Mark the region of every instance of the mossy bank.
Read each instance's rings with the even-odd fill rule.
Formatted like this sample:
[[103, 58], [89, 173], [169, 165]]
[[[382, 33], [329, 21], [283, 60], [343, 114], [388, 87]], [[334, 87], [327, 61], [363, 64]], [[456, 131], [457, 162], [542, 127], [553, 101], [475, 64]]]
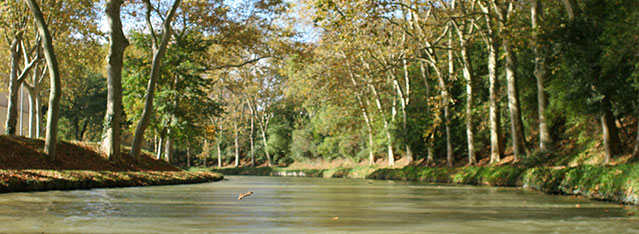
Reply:
[[207, 172], [159, 171], [128, 171], [124, 172], [104, 171], [64, 170], [60, 171], [54, 170], [0, 170], [0, 192], [4, 193], [9, 192], [43, 191], [52, 190], [65, 190], [82, 189], [101, 188], [162, 185], [184, 184], [208, 182], [222, 180], [223, 176], [218, 173]]
[[[239, 168], [212, 169], [210, 170], [228, 175], [296, 176], [333, 177], [400, 180], [479, 185], [524, 187], [554, 194], [578, 195], [593, 199], [610, 201], [629, 204], [639, 205], [639, 164], [634, 163], [615, 166], [592, 166], [588, 165], [575, 167], [545, 167], [525, 168], [510, 166], [465, 167], [453, 168], [439, 168], [408, 166], [403, 168], [390, 168], [362, 167], [322, 169], [304, 169], [270, 168], [266, 167], [260, 168], [243, 167]], [[195, 171], [199, 169], [191, 169]]]

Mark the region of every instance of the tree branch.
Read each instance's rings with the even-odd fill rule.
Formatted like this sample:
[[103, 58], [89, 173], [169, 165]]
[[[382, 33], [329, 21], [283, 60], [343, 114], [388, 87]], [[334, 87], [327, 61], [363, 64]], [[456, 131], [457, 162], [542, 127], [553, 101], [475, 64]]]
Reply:
[[214, 67], [210, 70], [216, 70], [228, 68], [236, 68], [241, 67], [245, 65], [257, 62], [260, 60], [267, 58], [274, 57], [272, 56], [264, 56], [260, 57], [246, 61], [243, 62], [239, 64], [230, 64]]

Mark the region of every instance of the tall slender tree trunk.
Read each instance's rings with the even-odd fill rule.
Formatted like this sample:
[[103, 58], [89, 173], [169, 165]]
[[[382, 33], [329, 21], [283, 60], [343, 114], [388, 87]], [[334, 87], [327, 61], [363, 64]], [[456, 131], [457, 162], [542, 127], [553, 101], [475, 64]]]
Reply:
[[[408, 132], [407, 127], [407, 119], [406, 106], [407, 106], [405, 97], [401, 87], [398, 80], [397, 79], [392, 73], [390, 73], [393, 81], [394, 87], [395, 87], [397, 92], [397, 96], [399, 97], [402, 111], [402, 131], [405, 136], [407, 136]], [[405, 142], [406, 157], [408, 158], [408, 162], [411, 163], [414, 161], [413, 155], [408, 141]], [[395, 107], [393, 107], [393, 111], [395, 112]]]
[[373, 135], [373, 132], [370, 120], [368, 117], [368, 114], [365, 112], [363, 112], [363, 115], [367, 115], [364, 117], [366, 123], [368, 136], [369, 144], [369, 165], [373, 165], [375, 162], [375, 157], [374, 155], [375, 151], [375, 147]]
[[520, 104], [516, 73], [517, 69], [517, 61], [509, 38], [504, 38], [503, 44], [506, 60], [506, 72], [508, 96], [508, 100], [511, 122], [511, 132], [513, 144], [513, 149], [515, 157], [517, 161], [521, 156], [525, 154], [527, 150], [526, 146], [523, 123], [521, 115], [521, 106]]
[[[408, 120], [407, 115], [407, 107], [410, 102], [410, 79], [408, 69], [408, 65], [406, 59], [402, 59], [404, 75], [404, 85], [405, 89], [402, 93], [401, 86], [397, 84], [401, 95], [403, 129], [405, 136], [408, 136], [408, 128], [407, 124]], [[405, 142], [405, 147], [406, 155], [408, 159], [409, 163], [411, 163], [415, 160], [410, 142]]]
[[235, 161], [234, 166], [237, 167], [239, 166], [239, 131], [237, 121], [237, 119], [235, 119], [233, 123], [234, 129], [234, 137], [235, 155]]
[[36, 129], [36, 136], [39, 138], [43, 137], [44, 133], [43, 128], [43, 119], [44, 121], [43, 115], [42, 100], [39, 94], [39, 87], [34, 89], [35, 90], [36, 98], [36, 109], [37, 107], [36, 116], [36, 121], [35, 125]]
[[123, 0], [111, 0], [107, 2], [106, 9], [107, 20], [109, 29], [109, 53], [107, 57], [107, 102], [103, 133], [101, 146], [102, 150], [108, 157], [110, 161], [118, 163], [122, 160], [120, 152], [121, 138], [122, 106], [122, 72], [124, 52], [129, 43], [123, 33], [120, 15], [120, 11]]
[[16, 129], [17, 100], [18, 76], [19, 63], [21, 58], [21, 51], [20, 42], [22, 37], [21, 33], [13, 37], [10, 48], [11, 64], [9, 84], [9, 98], [7, 106], [7, 116], [5, 124], [5, 134], [10, 135], [15, 135]]
[[131, 147], [130, 154], [135, 160], [139, 160], [139, 154], [144, 138], [144, 133], [150, 122], [153, 110], [153, 103], [155, 88], [161, 67], [161, 61], [163, 58], [170, 39], [172, 34], [171, 22], [182, 0], [175, 0], [163, 24], [163, 31], [162, 38], [159, 45], [157, 45], [157, 41], [155, 37], [155, 33], [150, 20], [151, 5], [149, 1], [145, 1], [147, 9], [147, 26], [153, 37], [152, 39], [153, 49], [153, 57], [151, 69], [145, 97], [145, 103], [141, 118], [136, 127], [133, 142]]
[[497, 54], [496, 49], [497, 47], [492, 39], [488, 39], [487, 45], [488, 47], [488, 68], [489, 76], [488, 74], [489, 82], [489, 118], [490, 132], [491, 150], [490, 163], [495, 163], [500, 161], [504, 153], [504, 151], [501, 127], [501, 119], [498, 94], [499, 86], [496, 69], [497, 67]]
[[255, 163], [254, 144], [254, 115], [253, 111], [255, 111], [251, 108], [249, 108], [251, 113], [250, 120], [250, 150], [251, 166], [254, 167], [255, 167], [256, 161]]
[[[443, 101], [447, 103], [444, 105], [445, 123], [446, 136], [447, 146], [447, 163], [448, 167], [453, 167], [452, 147], [452, 143], [450, 137], [450, 126], [449, 108], [448, 99], [449, 95], [447, 94]], [[453, 44], [452, 30], [448, 30], [448, 48], [450, 48], [448, 51], [448, 70], [449, 80], [453, 80], [454, 72], [454, 66], [452, 46]], [[452, 8], [454, 8], [455, 1], [452, 1]]]
[[474, 137], [473, 114], [472, 109], [474, 104], [473, 89], [473, 78], [471, 74], [471, 68], [470, 61], [468, 57], [468, 51], [463, 43], [461, 50], [461, 56], [463, 61], [462, 66], [463, 75], [466, 81], [466, 94], [467, 98], [466, 105], [466, 120], [465, 118], [467, 140], [468, 154], [468, 165], [472, 165], [476, 164], [476, 154], [474, 144]]
[[36, 136], [36, 131], [35, 127], [37, 111], [36, 98], [35, 90], [28, 88], [27, 89], [29, 96], [29, 101], [30, 105], [29, 106], [29, 123], [28, 121], [29, 129], [29, 137], [31, 138], [35, 138]]
[[523, 122], [521, 115], [521, 108], [517, 83], [517, 60], [516, 55], [513, 50], [513, 46], [511, 40], [512, 34], [511, 36], [508, 29], [513, 26], [507, 24], [508, 22], [513, 10], [512, 2], [499, 2], [495, 0], [491, 0], [492, 4], [498, 17], [501, 28], [506, 31], [502, 37], [502, 46], [505, 52], [506, 64], [507, 94], [508, 92], [508, 104], [511, 122], [511, 134], [515, 159], [516, 160], [528, 151], [525, 139]]
[[531, 0], [531, 24], [533, 31], [533, 40], [535, 44], [533, 48], [535, 67], [534, 72], [537, 82], [538, 116], [539, 114], [539, 144], [540, 150], [545, 151], [550, 149], [552, 140], [548, 129], [545, 110], [547, 106], [547, 95], [545, 91], [544, 81], [546, 76], [546, 65], [544, 55], [538, 34], [539, 34], [539, 22], [541, 14], [540, 4], [539, 0]]
[[48, 66], [50, 78], [50, 87], [49, 108], [47, 122], [46, 138], [45, 141], [44, 152], [49, 156], [49, 160], [54, 161], [56, 158], [57, 128], [59, 115], [61, 91], [61, 87], [60, 76], [58, 68], [58, 64], [52, 42], [51, 36], [41, 11], [35, 0], [24, 0], [30, 8], [36, 22], [37, 30], [41, 38], [43, 38], [42, 44], [44, 48], [44, 53]]

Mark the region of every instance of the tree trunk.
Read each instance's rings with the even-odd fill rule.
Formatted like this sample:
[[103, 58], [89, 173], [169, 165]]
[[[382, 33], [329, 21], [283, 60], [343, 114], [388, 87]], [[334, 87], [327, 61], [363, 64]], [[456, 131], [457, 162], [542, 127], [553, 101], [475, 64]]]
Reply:
[[17, 90], [19, 86], [18, 84], [18, 75], [19, 63], [21, 59], [21, 55], [20, 50], [21, 50], [20, 43], [22, 35], [21, 33], [13, 37], [10, 48], [11, 64], [10, 76], [9, 83], [9, 98], [7, 106], [7, 116], [5, 124], [5, 134], [10, 135], [15, 135], [16, 131], [17, 117], [16, 118], [17, 112]]
[[464, 43], [462, 44], [461, 51], [462, 62], [463, 68], [463, 75], [466, 81], [466, 90], [467, 94], [466, 109], [466, 118], [465, 120], [467, 137], [468, 157], [468, 165], [472, 165], [476, 164], [476, 154], [474, 146], [474, 133], [473, 118], [473, 114], [472, 110], [474, 102], [473, 91], [473, 78], [471, 74], [471, 66], [470, 61], [468, 57], [467, 50]]
[[531, 0], [531, 24], [533, 31], [533, 38], [534, 44], [533, 48], [535, 67], [534, 72], [537, 82], [538, 116], [539, 114], [539, 144], [540, 150], [545, 151], [550, 150], [552, 140], [548, 129], [545, 111], [547, 104], [547, 95], [545, 91], [544, 81], [546, 76], [546, 65], [543, 50], [538, 36], [539, 32], [539, 21], [541, 13], [540, 4], [539, 0]]
[[35, 138], [39, 137], [41, 121], [42, 121], [40, 98], [39, 94], [40, 92], [40, 84], [45, 74], [46, 70], [42, 71], [42, 74], [37, 64], [34, 68], [34, 71], [32, 75], [32, 85], [28, 84], [27, 81], [23, 82], [24, 87], [26, 88], [29, 95], [29, 138]]
[[488, 56], [489, 100], [490, 105], [489, 112], [491, 150], [490, 163], [495, 163], [500, 161], [504, 153], [504, 151], [501, 127], [501, 119], [498, 94], [499, 86], [496, 69], [497, 65], [497, 54], [496, 49], [497, 47], [492, 39], [489, 39], [487, 43], [488, 47]]
[[251, 166], [254, 167], [255, 167], [255, 163], [254, 146], [254, 116], [253, 109], [251, 108], [249, 108], [251, 112], [250, 123], [250, 150]]
[[44, 152], [49, 156], [49, 160], [54, 161], [55, 159], [57, 136], [57, 129], [59, 114], [61, 91], [60, 76], [58, 68], [58, 63], [55, 54], [50, 34], [41, 11], [35, 0], [24, 0], [27, 4], [33, 14], [38, 32], [43, 39], [42, 44], [44, 48], [44, 53], [48, 66], [50, 77], [50, 84], [51, 88], [49, 100], [49, 109], [47, 121], [46, 139], [45, 140]]
[[40, 96], [38, 95], [37, 94], [36, 101], [36, 107], [38, 108], [36, 116], [36, 135], [38, 138], [42, 138], [44, 135], [44, 122], [43, 113], [44, 111], [42, 105], [42, 100]]
[[[374, 155], [375, 151], [373, 135], [373, 131], [371, 123], [372, 122], [369, 116], [366, 106], [363, 101], [360, 93], [356, 92], [355, 94], [361, 111], [367, 127], [368, 136], [369, 140], [369, 165], [373, 165], [375, 162], [375, 157]], [[350, 62], [347, 62], [347, 66], [349, 70], [349, 76], [352, 84], [355, 88], [359, 87], [359, 84], [355, 78]], [[346, 56], [343, 51], [341, 51], [344, 58], [346, 59]]]
[[164, 157], [165, 161], [170, 164], [172, 164], [174, 160], [173, 159], [174, 155], [173, 154], [173, 141], [171, 135], [171, 129], [169, 127], [165, 140], [164, 146], [165, 145], [164, 151], [165, 149]]
[[615, 124], [615, 120], [614, 116], [609, 109], [602, 114], [600, 119], [602, 126], [602, 134], [604, 145], [605, 153], [604, 164], [608, 164], [611, 158], [615, 156], [618, 152], [621, 144], [618, 134], [618, 130]]
[[[204, 155], [203, 164], [203, 165], [205, 168], [208, 167], [208, 163], [207, 161], [209, 160], [207, 160], [209, 156], [209, 152], [207, 152], [202, 155]], [[207, 139], [205, 139], [204, 144], [208, 146], [209, 143]], [[208, 150], [208, 147], [207, 148]]]
[[373, 165], [375, 163], [375, 159], [374, 152], [375, 154], [374, 142], [373, 133], [370, 121], [366, 113], [365, 119], [367, 127], [368, 136], [369, 144], [369, 165]]
[[380, 98], [376, 88], [373, 84], [369, 84], [369, 87], [372, 91], [374, 95], [377, 108], [383, 121], [385, 134], [388, 142], [387, 144], [388, 160], [388, 166], [394, 166], [394, 162], [393, 141], [392, 137], [390, 133], [390, 126], [389, 122], [386, 117]]
[[517, 69], [517, 60], [513, 51], [510, 39], [504, 37], [503, 44], [506, 60], [506, 72], [509, 108], [511, 121], [511, 130], [515, 160], [518, 160], [527, 151], [524, 132], [524, 128], [521, 113], [521, 109], [518, 90], [516, 73]]
[[235, 161], [234, 166], [237, 167], [239, 166], [239, 133], [238, 126], [236, 118], [233, 123], [234, 127], [234, 137], [235, 155]]
[[572, 23], [576, 17], [580, 14], [580, 9], [578, 5], [576, 0], [562, 0], [564, 7], [567, 12], [568, 18], [569, 16], [569, 21]]
[[29, 88], [27, 88], [27, 89], [29, 96], [29, 104], [30, 102], [29, 109], [29, 123], [28, 121], [29, 129], [29, 137], [31, 138], [35, 138], [36, 136], [36, 130], [35, 128], [37, 111], [36, 96], [37, 95], [34, 90], [35, 89]]
[[[401, 87], [398, 83], [397, 86], [399, 89], [402, 100], [402, 111], [403, 129], [405, 136], [408, 136], [407, 117], [407, 107], [410, 102], [410, 79], [408, 71], [408, 67], [406, 59], [402, 59], [404, 74], [404, 90], [402, 93]], [[410, 164], [415, 160], [410, 142], [406, 141], [405, 146], [406, 155]]]
[[187, 145], [186, 152], [187, 168], [188, 168], [191, 166], [190, 157], [191, 159], [190, 154], [190, 149]]
[[108, 157], [111, 162], [120, 163], [122, 160], [120, 151], [121, 139], [122, 109], [122, 73], [124, 52], [129, 43], [123, 33], [120, 15], [120, 10], [123, 0], [111, 0], [107, 2], [106, 9], [107, 22], [109, 29], [109, 53], [107, 57], [107, 102], [101, 146], [102, 150]]
[[[167, 136], [165, 146], [166, 146], [166, 150], [165, 154], [166, 160], [169, 164], [171, 164], [175, 162], [174, 157], [174, 149], [172, 136], [173, 134], [173, 128], [172, 123], [174, 123], [178, 121], [177, 117], [174, 111], [169, 111], [170, 121], [167, 132]], [[179, 76], [175, 75], [174, 76], [174, 81], [172, 87], [173, 90], [179, 90]], [[179, 108], [179, 95], [174, 96], [173, 105], [175, 111]]]
[[374, 150], [373, 130], [372, 129], [371, 121], [367, 112], [366, 107], [363, 102], [361, 96], [358, 94], [356, 94], [356, 97], [360, 106], [360, 109], [364, 118], [367, 129], [369, 144], [369, 165], [373, 165], [375, 163]]
[[[182, 0], [175, 0], [163, 24], [163, 31], [162, 38], [158, 46], [157, 43], [156, 38], [152, 38], [153, 45], [153, 57], [151, 71], [147, 87], [147, 91], [145, 97], [145, 103], [141, 118], [136, 127], [133, 142], [131, 147], [130, 154], [134, 159], [139, 160], [139, 154], [144, 138], [144, 133], [150, 121], [153, 110], [153, 102], [156, 83], [161, 67], [161, 61], [164, 56], [167, 47], [172, 33], [171, 26], [171, 22], [179, 5]], [[152, 35], [156, 35], [151, 25], [150, 19], [150, 3], [147, 1], [147, 26]]]
[[[444, 97], [444, 102], [446, 102], [444, 109], [445, 115], [445, 122], [447, 146], [447, 163], [448, 167], [453, 167], [452, 147], [452, 143], [450, 137], [450, 126], [449, 120], [450, 122], [449, 111], [448, 97]], [[448, 49], [448, 70], [449, 80], [453, 80], [454, 70], [453, 53], [452, 49]], [[448, 33], [448, 48], [452, 48], [453, 41], [452, 33], [451, 29]], [[455, 1], [452, 1], [452, 8], [454, 8]]]
[[164, 149], [163, 144], [165, 140], [165, 135], [164, 131], [163, 131], [160, 136], [158, 142], [156, 150], [156, 159], [159, 160], [162, 158], [162, 154], [163, 150]]
[[221, 153], [220, 140], [218, 140], [220, 139], [216, 140], [217, 153], [217, 168], [221, 168], [222, 166]]

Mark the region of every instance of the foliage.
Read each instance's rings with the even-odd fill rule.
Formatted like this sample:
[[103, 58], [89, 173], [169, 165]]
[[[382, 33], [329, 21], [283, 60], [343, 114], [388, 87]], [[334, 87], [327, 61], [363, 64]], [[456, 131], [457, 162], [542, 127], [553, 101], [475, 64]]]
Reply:
[[61, 127], [62, 135], [80, 141], [99, 141], [102, 127], [102, 122], [105, 114], [106, 98], [107, 94], [105, 85], [106, 79], [99, 74], [88, 72], [85, 78], [77, 80], [81, 82], [73, 92], [77, 95], [72, 96], [68, 95], [63, 97], [61, 105], [61, 116], [62, 126]]

